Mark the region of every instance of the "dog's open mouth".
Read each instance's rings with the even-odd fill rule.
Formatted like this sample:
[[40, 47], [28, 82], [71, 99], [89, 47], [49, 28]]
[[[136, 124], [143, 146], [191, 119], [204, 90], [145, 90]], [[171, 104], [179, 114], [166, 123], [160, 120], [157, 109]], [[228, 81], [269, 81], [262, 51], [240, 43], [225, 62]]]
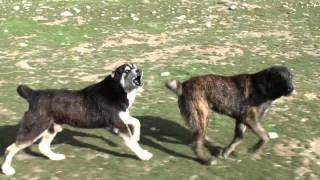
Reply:
[[133, 81], [135, 85], [140, 86], [142, 86], [142, 76], [140, 75], [138, 75]]

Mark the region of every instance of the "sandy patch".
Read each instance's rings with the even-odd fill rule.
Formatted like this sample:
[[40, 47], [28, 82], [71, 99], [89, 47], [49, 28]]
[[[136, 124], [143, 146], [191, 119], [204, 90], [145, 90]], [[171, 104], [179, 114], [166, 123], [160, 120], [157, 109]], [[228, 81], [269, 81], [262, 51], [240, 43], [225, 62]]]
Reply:
[[34, 158], [31, 156], [26, 154], [20, 153], [16, 155], [15, 158], [20, 161], [28, 160]]
[[302, 164], [300, 167], [295, 170], [295, 174], [299, 177], [304, 177], [302, 176], [310, 175], [314, 176], [316, 175], [312, 174], [311, 165], [312, 165], [311, 161], [315, 162], [316, 164], [320, 164], [319, 155], [320, 157], [320, 137], [309, 140], [310, 141], [304, 142], [297, 140], [293, 140], [287, 141], [288, 145], [281, 144], [277, 144], [274, 149], [277, 153], [282, 156], [291, 157], [295, 156], [303, 157]]
[[303, 46], [302, 48], [303, 52], [307, 54], [312, 56], [319, 57], [320, 55], [320, 44], [313, 44], [315, 45], [311, 45]]
[[14, 37], [15, 40], [23, 40], [30, 39], [38, 36], [34, 34], [26, 36], [24, 36]]
[[4, 115], [9, 116], [15, 115], [16, 113], [10, 110], [0, 106], [0, 114]]
[[46, 25], [52, 26], [57, 25], [62, 25], [69, 21], [69, 19], [67, 18], [63, 18], [61, 19], [57, 19], [53, 21], [44, 23]]
[[309, 100], [315, 100], [319, 99], [319, 95], [315, 93], [307, 93], [303, 95]]
[[290, 40], [292, 41], [297, 39], [292, 35], [293, 34], [289, 31], [271, 31], [261, 32], [247, 31], [243, 31], [235, 35], [237, 39], [238, 38], [242, 39], [245, 38], [256, 38], [269, 37], [281, 39]]
[[77, 46], [70, 49], [68, 50], [72, 52], [76, 52], [82, 55], [90, 53], [96, 50], [95, 48], [92, 48], [92, 44], [88, 43], [82, 43], [78, 45]]
[[15, 67], [16, 65], [17, 67], [22, 69], [29, 70], [36, 69], [28, 64], [30, 63], [28, 62], [37, 63], [37, 65], [45, 65], [46, 63], [46, 59], [42, 58], [37, 58], [39, 59], [28, 60], [24, 60], [18, 61], [19, 62], [15, 63]]
[[188, 51], [195, 55], [201, 55], [206, 56], [208, 60], [197, 60], [198, 63], [217, 63], [217, 61], [230, 57], [240, 56], [243, 54], [243, 50], [237, 47], [225, 47], [219, 46], [203, 47], [196, 45], [180, 45], [162, 49], [158, 49], [154, 51], [145, 53], [143, 54], [139, 57], [131, 59], [131, 61], [136, 62], [143, 62], [147, 61], [154, 62], [161, 60], [166, 59], [177, 56], [177, 54], [184, 51]]
[[85, 21], [83, 17], [81, 16], [77, 16], [73, 17], [63, 17], [60, 19], [56, 19], [50, 22], [43, 23], [43, 24], [51, 26], [58, 25], [62, 26], [63, 25], [68, 22], [73, 20], [74, 21], [79, 25], [81, 25], [85, 23]]
[[36, 16], [31, 18], [35, 21], [46, 21], [49, 19], [43, 16]]
[[27, 60], [23, 60], [21, 61], [20, 61], [16, 63], [15, 62], [15, 66], [19, 67], [19, 68], [28, 70], [33, 69], [35, 69], [29, 65]]
[[116, 68], [123, 64], [128, 63], [128, 61], [124, 60], [118, 60], [114, 62], [109, 62], [109, 61], [105, 63], [104, 70], [111, 71], [115, 70]]
[[87, 152], [89, 153], [86, 153], [85, 158], [87, 160], [91, 160], [95, 158], [97, 156], [95, 154], [91, 153]]
[[119, 33], [106, 38], [103, 43], [99, 49], [109, 47], [115, 47], [133, 45], [143, 44], [147, 44], [150, 46], [158, 46], [162, 44], [169, 43], [167, 42], [173, 41], [179, 37], [184, 34], [184, 31], [172, 32], [156, 34], [147, 34], [142, 32], [136, 31], [126, 31]]

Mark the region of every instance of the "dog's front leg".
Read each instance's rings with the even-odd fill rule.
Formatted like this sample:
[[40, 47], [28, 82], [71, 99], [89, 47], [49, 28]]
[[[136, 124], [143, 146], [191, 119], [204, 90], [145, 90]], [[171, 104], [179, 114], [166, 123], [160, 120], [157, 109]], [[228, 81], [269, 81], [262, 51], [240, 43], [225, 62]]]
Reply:
[[133, 139], [134, 138], [128, 136], [127, 134], [121, 133], [119, 134], [122, 139], [123, 139], [125, 143], [131, 151], [132, 151], [137, 155], [139, 159], [143, 160], [147, 160], [151, 159], [153, 155], [149, 152], [148, 151], [141, 148], [137, 141]]
[[140, 134], [141, 134], [140, 132], [141, 124], [139, 120], [129, 115], [129, 112], [124, 112], [126, 113], [120, 113], [120, 117], [123, 122], [127, 125], [131, 125], [133, 128], [132, 137], [135, 141], [139, 141], [140, 139]]
[[141, 127], [141, 124], [139, 120], [133, 117], [129, 116], [129, 118], [128, 116], [129, 120], [128, 124], [133, 126], [133, 131], [132, 138], [137, 141], [141, 140], [140, 139], [141, 129], [140, 131]]

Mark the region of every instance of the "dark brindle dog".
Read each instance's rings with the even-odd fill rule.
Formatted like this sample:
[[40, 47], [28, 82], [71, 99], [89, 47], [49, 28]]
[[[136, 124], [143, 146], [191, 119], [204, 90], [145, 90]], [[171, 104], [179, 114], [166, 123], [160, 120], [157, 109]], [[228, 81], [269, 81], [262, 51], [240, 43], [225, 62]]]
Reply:
[[257, 153], [268, 140], [268, 134], [259, 122], [265, 111], [271, 104], [276, 99], [282, 96], [287, 96], [291, 94], [293, 90], [292, 79], [292, 75], [288, 68], [281, 66], [274, 66], [253, 74], [241, 74], [232, 76], [207, 75], [194, 77], [182, 83], [175, 80], [167, 82], [166, 86], [178, 95], [178, 102], [181, 114], [189, 126], [193, 134], [194, 142], [194, 151], [201, 163], [207, 164], [211, 164], [211, 156], [208, 156], [203, 146], [211, 143], [207, 135], [208, 118], [210, 114], [210, 110], [230, 116], [236, 120], [235, 133], [233, 140], [226, 148], [223, 153], [223, 157], [228, 157], [229, 155], [242, 140], [247, 127], [255, 133], [261, 139], [251, 149]]
[[134, 101], [137, 91], [142, 85], [142, 70], [133, 64], [125, 64], [119, 67], [99, 83], [92, 85], [80, 90], [34, 90], [24, 85], [18, 86], [17, 90], [20, 96], [26, 99], [29, 104], [29, 108], [22, 118], [21, 125], [16, 138], [16, 141], [6, 149], [5, 160], [1, 167], [4, 174], [11, 175], [16, 172], [11, 166], [11, 162], [14, 155], [19, 151], [31, 145], [37, 140], [41, 138], [39, 145], [39, 151], [52, 160], [61, 160], [66, 157], [62, 154], [56, 154], [51, 150], [50, 145], [56, 134], [62, 130], [62, 124], [66, 124], [82, 128], [107, 128], [118, 134], [124, 141], [127, 146], [142, 160], [149, 160], [153, 155], [140, 147], [138, 143], [140, 136], [140, 124], [139, 120], [129, 115], [129, 109]]

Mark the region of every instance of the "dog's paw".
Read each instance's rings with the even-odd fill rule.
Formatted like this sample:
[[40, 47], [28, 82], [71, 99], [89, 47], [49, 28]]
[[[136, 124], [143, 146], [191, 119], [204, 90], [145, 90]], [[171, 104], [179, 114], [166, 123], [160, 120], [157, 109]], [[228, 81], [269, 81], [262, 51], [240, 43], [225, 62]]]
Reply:
[[152, 153], [149, 152], [145, 150], [140, 154], [139, 153], [139, 158], [144, 161], [149, 160], [153, 157]]
[[3, 174], [7, 175], [11, 175], [15, 174], [15, 169], [10, 166], [3, 166], [1, 167]]
[[62, 160], [66, 158], [64, 154], [55, 154], [49, 157], [50, 160], [54, 160], [57, 161]]

